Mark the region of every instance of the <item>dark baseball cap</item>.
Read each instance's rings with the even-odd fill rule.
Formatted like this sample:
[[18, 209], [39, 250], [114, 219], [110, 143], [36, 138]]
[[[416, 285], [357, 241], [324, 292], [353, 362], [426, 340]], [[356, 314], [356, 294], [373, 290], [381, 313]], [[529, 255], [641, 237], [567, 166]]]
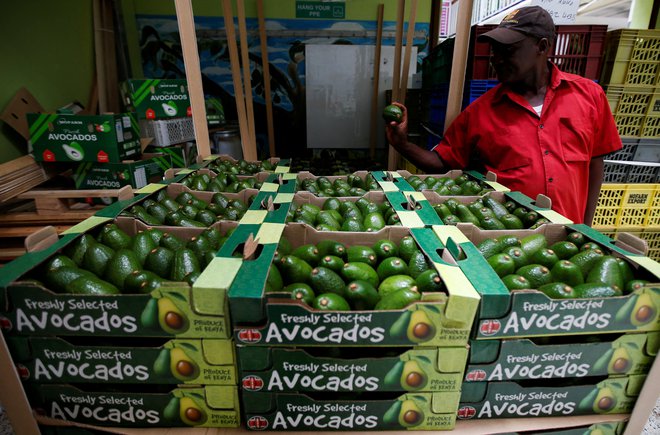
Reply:
[[502, 44], [509, 45], [520, 41], [529, 36], [533, 36], [539, 38], [546, 38], [551, 41], [554, 37], [555, 33], [555, 26], [551, 16], [546, 10], [538, 6], [529, 6], [516, 9], [505, 16], [498, 27], [479, 36], [478, 40], [493, 40]]

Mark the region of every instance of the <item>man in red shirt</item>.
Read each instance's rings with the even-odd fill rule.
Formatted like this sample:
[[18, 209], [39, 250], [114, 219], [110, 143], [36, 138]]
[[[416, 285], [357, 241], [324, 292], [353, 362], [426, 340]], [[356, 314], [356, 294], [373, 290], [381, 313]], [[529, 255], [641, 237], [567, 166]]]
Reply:
[[553, 209], [575, 222], [591, 225], [603, 177], [603, 156], [620, 149], [622, 145], [606, 96], [600, 86], [585, 78], [562, 72], [548, 60], [554, 38], [555, 27], [550, 15], [538, 6], [519, 8], [506, 16], [497, 28], [479, 37], [490, 40], [492, 51], [491, 62], [501, 83], [468, 106], [448, 128], [441, 142], [430, 152], [407, 141], [407, 114], [404, 106], [397, 103], [405, 113], [401, 123], [390, 122], [386, 132], [389, 143], [417, 167], [431, 173], [441, 173], [451, 169], [472, 168], [497, 174], [499, 183], [534, 198], [540, 193], [552, 198]]

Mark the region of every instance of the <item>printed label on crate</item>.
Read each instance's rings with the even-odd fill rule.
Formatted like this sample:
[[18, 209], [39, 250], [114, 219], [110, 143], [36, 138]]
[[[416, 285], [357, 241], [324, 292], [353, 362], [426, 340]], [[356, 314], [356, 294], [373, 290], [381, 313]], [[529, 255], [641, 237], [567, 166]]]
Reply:
[[628, 412], [632, 409], [637, 397], [626, 395], [628, 377], [608, 379], [596, 385], [591, 384], [560, 387], [532, 387], [524, 388], [513, 382], [500, 382], [476, 384], [465, 384], [478, 386], [481, 394], [485, 389], [485, 396], [474, 402], [465, 400], [474, 394], [467, 386], [467, 391], [463, 391], [457, 415], [459, 419], [511, 418], [520, 417], [537, 417], [621, 413]]
[[499, 319], [487, 319], [479, 321], [478, 336], [482, 338], [518, 337], [540, 335], [555, 335], [563, 333], [579, 334], [583, 333], [628, 331], [633, 330], [641, 332], [660, 329], [658, 310], [660, 306], [660, 288], [652, 287], [621, 297], [582, 299], [550, 299], [541, 293], [517, 292], [512, 294], [511, 309], [507, 317]]
[[443, 373], [438, 368], [440, 364], [439, 360], [464, 361], [467, 356], [466, 348], [421, 349], [408, 351], [394, 357], [381, 357], [349, 359], [313, 357], [304, 351], [272, 348], [268, 349], [260, 348], [272, 355], [258, 354], [242, 346], [238, 351], [242, 360], [261, 357], [272, 362], [272, 367], [265, 371], [245, 370], [241, 374], [243, 390], [252, 391], [272, 391], [276, 392], [315, 391], [333, 392], [342, 391], [460, 391], [462, 376], [462, 367], [455, 372]]
[[[469, 364], [465, 377], [466, 382], [516, 380], [521, 379], [580, 378], [588, 376], [638, 374], [648, 372], [653, 357], [645, 354], [645, 346], [647, 338], [646, 334], [628, 334], [613, 342], [591, 343], [580, 343], [561, 345], [551, 345], [539, 346], [528, 340], [506, 340], [501, 342], [495, 362], [487, 364]], [[473, 352], [478, 352], [480, 342], [473, 342]]]
[[[229, 340], [207, 340], [203, 345], [201, 340], [173, 340], [160, 347], [75, 346], [56, 338], [37, 338], [9, 337], [8, 341], [21, 378], [27, 381], [43, 383], [135, 383], [168, 384], [193, 383], [208, 385], [231, 385], [236, 383], [232, 344]], [[205, 355], [205, 347], [212, 348], [215, 352], [211, 359], [215, 362], [209, 362]]]
[[[109, 427], [237, 427], [239, 423], [238, 412], [235, 408], [236, 402], [236, 387], [212, 387], [188, 389], [182, 388], [165, 394], [141, 393], [88, 393], [66, 386], [53, 386], [42, 386], [30, 396], [33, 404], [37, 403], [45, 410], [48, 417], [64, 420]], [[214, 407], [214, 395], [225, 395], [223, 399], [225, 407]]]
[[443, 314], [444, 304], [416, 304], [403, 311], [335, 312], [312, 312], [298, 305], [268, 303], [267, 310], [268, 325], [261, 328], [237, 329], [236, 336], [238, 341], [247, 344], [274, 345], [421, 345], [429, 346], [438, 345], [452, 345], [457, 346], [466, 345], [470, 330], [470, 323], [466, 324], [461, 328], [448, 328], [443, 326]]
[[200, 338], [204, 337], [227, 338], [227, 318], [220, 313], [216, 315], [201, 316], [193, 311], [192, 307], [194, 302], [190, 296], [191, 288], [170, 286], [146, 295], [66, 295], [54, 294], [41, 288], [30, 285], [12, 287], [6, 291], [13, 307], [12, 311], [0, 315], [0, 326], [11, 334], [24, 335], [77, 335], [183, 337]]
[[[283, 395], [273, 398], [276, 405], [275, 411], [261, 414], [254, 412], [250, 403], [258, 400], [262, 401], [269, 397], [270, 393], [251, 393], [243, 396], [247, 428], [253, 430], [340, 430], [344, 431], [421, 429], [426, 430], [451, 430], [455, 424], [457, 399], [460, 393], [431, 393], [407, 394], [394, 400], [354, 401], [314, 401], [303, 395], [293, 394]], [[254, 398], [259, 395], [264, 398]]]

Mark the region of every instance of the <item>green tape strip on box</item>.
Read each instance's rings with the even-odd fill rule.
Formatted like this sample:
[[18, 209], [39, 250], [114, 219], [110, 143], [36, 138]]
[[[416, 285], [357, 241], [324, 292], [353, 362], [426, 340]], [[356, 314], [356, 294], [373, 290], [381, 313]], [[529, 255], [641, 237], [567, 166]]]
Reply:
[[156, 192], [164, 187], [165, 187], [165, 185], [157, 183], [151, 183], [138, 190], [136, 193], [140, 194], [143, 193], [152, 193]]
[[259, 224], [263, 223], [266, 217], [268, 212], [265, 210], [248, 210], [238, 224], [244, 225], [249, 224]]
[[176, 172], [176, 175], [189, 174], [195, 172], [194, 170], [186, 168], [187, 169], [182, 169]]
[[484, 181], [484, 183], [492, 187], [495, 191], [502, 192], [508, 192], [511, 190], [510, 189], [503, 185], [497, 182], [491, 181]]
[[275, 197], [273, 202], [278, 204], [289, 203], [293, 202], [294, 196], [296, 194], [290, 193], [278, 193]]
[[265, 192], [277, 192], [279, 188], [279, 184], [266, 182], [264, 183], [263, 183], [260, 189], [260, 191]]
[[285, 224], [275, 223], [263, 223], [260, 227], [254, 240], [258, 239], [260, 244], [278, 244], [285, 226]]
[[112, 220], [112, 218], [108, 217], [91, 216], [85, 220], [73, 226], [62, 232], [62, 234], [78, 234], [86, 232], [92, 228]]
[[206, 267], [202, 273], [195, 282], [194, 286], [201, 288], [213, 288], [228, 289], [231, 285], [237, 273], [241, 266], [242, 262], [242, 258], [215, 257]]
[[378, 182], [384, 192], [395, 192], [399, 191], [399, 189], [397, 185], [393, 182], [387, 181], [380, 181]]
[[419, 216], [416, 211], [398, 211], [396, 212], [399, 217], [402, 226], [409, 228], [422, 228], [425, 226], [422, 220]]
[[455, 226], [447, 225], [439, 226], [432, 226], [433, 231], [444, 245], [447, 245], [447, 240], [450, 238], [454, 240], [457, 244], [470, 243], [469, 239]]
[[557, 212], [552, 210], [538, 210], [537, 213], [542, 216], [549, 220], [550, 222], [558, 224], [562, 224], [566, 225], [573, 224], [574, 222]]

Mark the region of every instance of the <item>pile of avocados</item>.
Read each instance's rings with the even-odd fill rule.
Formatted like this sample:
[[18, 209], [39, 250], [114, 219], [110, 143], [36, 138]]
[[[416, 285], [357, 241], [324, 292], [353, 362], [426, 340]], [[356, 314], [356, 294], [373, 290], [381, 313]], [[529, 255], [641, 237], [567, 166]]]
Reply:
[[617, 296], [630, 293], [644, 286], [648, 281], [635, 278], [633, 270], [625, 260], [605, 253], [605, 249], [596, 243], [588, 241], [582, 233], [570, 232], [566, 238], [550, 245], [543, 234], [533, 234], [521, 238], [511, 235], [485, 239], [476, 246], [509, 290], [536, 289], [554, 299], [608, 297]]
[[471, 223], [481, 229], [490, 230], [519, 229], [535, 229], [550, 220], [540, 216], [538, 212], [519, 205], [512, 201], [507, 201], [503, 204], [488, 195], [484, 196], [466, 204], [451, 197], [439, 204], [432, 206], [445, 225], [454, 225], [459, 222], [466, 223]]
[[363, 179], [359, 176], [355, 174], [351, 174], [345, 177], [339, 177], [332, 181], [328, 178], [324, 176], [303, 179], [300, 183], [300, 190], [308, 191], [320, 197], [336, 197], [363, 196], [367, 191], [378, 190], [382, 190], [373, 176], [369, 174]]
[[149, 293], [157, 288], [165, 281], [185, 282], [192, 285], [205, 267], [212, 259], [231, 233], [229, 229], [224, 235], [215, 227], [206, 228], [198, 235], [186, 240], [156, 228], [152, 228], [139, 232], [134, 236], [129, 235], [114, 223], [108, 223], [103, 226], [95, 237], [88, 233], [82, 235], [36, 270], [34, 278], [55, 292], [88, 295], [112, 295], [124, 293]]
[[379, 204], [363, 197], [355, 201], [341, 200], [337, 198], [327, 198], [321, 207], [310, 203], [304, 203], [297, 206], [293, 203], [287, 215], [287, 222], [297, 222], [304, 223], [320, 231], [346, 231], [373, 232], [378, 231], [388, 225], [401, 225], [399, 217], [389, 202], [385, 201]]
[[210, 162], [207, 166], [207, 168], [212, 170], [217, 173], [224, 173], [236, 175], [253, 175], [259, 172], [270, 172], [275, 170], [276, 166], [270, 160], [266, 159], [259, 162], [251, 162], [241, 159], [235, 162], [224, 159], [217, 159]]
[[210, 202], [198, 198], [191, 193], [186, 191], [180, 193], [174, 198], [168, 196], [166, 190], [162, 189], [157, 194], [155, 199], [146, 199], [140, 204], [133, 205], [121, 215], [125, 216], [133, 216], [148, 225], [160, 225], [207, 228], [217, 221], [225, 220], [234, 221], [240, 220], [247, 210], [254, 196], [250, 197], [247, 202], [237, 199], [230, 199], [222, 193], [218, 192], [214, 193]]
[[432, 190], [442, 196], [480, 196], [494, 190], [492, 188], [478, 181], [472, 179], [466, 174], [462, 174], [455, 178], [445, 176], [441, 177], [427, 176], [423, 179], [416, 175], [412, 175], [404, 178], [416, 191]]
[[420, 299], [423, 292], [441, 292], [445, 290], [444, 284], [437, 272], [429, 263], [411, 236], [405, 236], [397, 243], [382, 238], [370, 246], [357, 244], [348, 246], [332, 240], [323, 240], [315, 244], [306, 244], [293, 248], [286, 238], [281, 239], [266, 281], [266, 293], [276, 292], [284, 293], [296, 300], [318, 310], [346, 311], [355, 310], [398, 310]]
[[224, 172], [220, 172], [216, 175], [212, 175], [204, 172], [197, 171], [180, 181], [180, 183], [192, 190], [199, 191], [224, 192], [227, 193], [237, 193], [246, 189], [260, 189], [263, 184], [254, 177], [240, 176], [232, 173]]

